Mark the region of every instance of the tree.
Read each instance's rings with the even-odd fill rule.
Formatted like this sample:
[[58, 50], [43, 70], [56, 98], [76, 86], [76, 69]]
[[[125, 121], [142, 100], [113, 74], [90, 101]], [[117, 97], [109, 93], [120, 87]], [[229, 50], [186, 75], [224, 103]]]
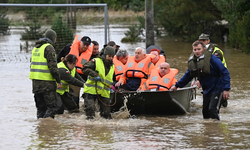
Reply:
[[62, 21], [62, 19], [61, 15], [58, 15], [54, 21], [53, 21], [51, 29], [52, 28], [57, 34], [57, 40], [54, 46], [55, 46], [56, 52], [57, 55], [59, 51], [59, 50], [69, 43], [72, 43], [73, 39], [73, 32], [70, 25], [68, 28], [66, 23]]
[[[162, 25], [169, 36], [180, 36], [186, 41], [192, 41], [197, 40], [198, 36], [203, 32], [207, 33], [211, 35], [216, 34], [214, 33], [219, 33], [221, 29], [220, 25], [219, 25], [214, 22], [222, 20], [221, 13], [211, 2], [211, 0], [206, 0], [202, 1], [194, 0], [155, 0], [155, 20]], [[223, 36], [220, 33], [219, 36]]]
[[240, 48], [243, 52], [250, 53], [250, 30], [249, 26], [250, 22], [250, 1], [244, 0], [229, 0], [231, 1], [225, 0], [212, 0], [213, 3], [222, 11], [223, 15], [224, 18], [228, 21], [230, 25], [229, 32], [229, 45], [235, 48]]

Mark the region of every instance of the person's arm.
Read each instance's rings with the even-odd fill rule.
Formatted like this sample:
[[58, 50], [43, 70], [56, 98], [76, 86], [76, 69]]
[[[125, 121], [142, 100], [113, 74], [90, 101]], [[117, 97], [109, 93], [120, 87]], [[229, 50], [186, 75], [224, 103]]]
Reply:
[[175, 83], [175, 86], [172, 86], [170, 90], [176, 91], [178, 87], [179, 88], [180, 87], [181, 88], [188, 84], [188, 83], [194, 78], [190, 76], [190, 73], [188, 69], [187, 70], [186, 72], [179, 81]]
[[57, 63], [61, 62], [61, 58], [66, 56], [70, 51], [71, 49], [71, 45], [73, 44], [70, 43], [68, 44], [62, 48], [59, 52], [57, 56]]
[[85, 83], [76, 78], [71, 75], [71, 74], [67, 69], [63, 68], [59, 68], [60, 76], [61, 74], [61, 79], [66, 81], [66, 82], [75, 86], [83, 87], [84, 84]]
[[222, 63], [219, 58], [215, 57], [211, 57], [211, 61], [210, 61], [212, 66], [216, 69], [214, 70], [218, 70], [216, 71], [219, 72], [220, 75], [222, 75], [224, 88], [223, 91], [223, 97], [226, 101], [228, 99], [229, 95], [229, 90], [231, 89], [230, 84], [230, 79], [231, 81], [230, 75], [227, 68]]
[[92, 59], [92, 60], [84, 64], [82, 70], [83, 74], [87, 76], [90, 75], [92, 77], [98, 77], [99, 75], [97, 71], [95, 71], [96, 66], [95, 65], [95, 59]]
[[57, 83], [61, 83], [61, 81], [59, 71], [58, 69], [56, 60], [55, 55], [55, 51], [53, 46], [49, 45], [45, 48], [44, 55], [44, 56], [47, 60], [47, 64], [51, 74], [52, 74], [53, 78], [55, 79]]

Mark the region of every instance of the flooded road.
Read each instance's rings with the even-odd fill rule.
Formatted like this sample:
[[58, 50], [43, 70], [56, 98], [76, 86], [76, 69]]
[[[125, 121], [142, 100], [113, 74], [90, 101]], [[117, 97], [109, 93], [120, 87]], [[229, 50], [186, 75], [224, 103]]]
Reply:
[[[89, 150], [94, 149], [108, 149], [127, 150], [136, 149], [136, 150], [169, 149], [250, 149], [250, 131], [250, 83], [249, 79], [250, 71], [250, 56], [246, 55], [222, 45], [218, 45], [223, 50], [231, 77], [231, 87], [229, 103], [227, 108], [221, 108], [220, 115], [222, 121], [206, 120], [202, 120], [202, 99], [201, 90], [198, 90], [196, 98], [191, 103], [191, 107], [189, 113], [184, 115], [162, 116], [139, 116], [135, 119], [118, 119], [106, 120], [98, 117], [91, 121], [87, 120], [84, 112], [76, 114], [68, 114], [58, 115], [54, 119], [36, 119], [36, 110], [32, 92], [31, 82], [28, 78], [29, 74], [29, 65], [30, 52], [20, 51], [20, 43], [25, 43], [20, 40], [20, 31], [12, 30], [12, 34], [8, 36], [0, 36], [0, 63], [1, 69], [0, 77], [2, 85], [0, 96], [0, 149], [79, 149]], [[178, 80], [184, 74], [187, 68], [187, 60], [192, 50], [191, 43], [186, 43], [172, 39], [157, 39], [155, 45], [159, 46], [165, 51], [167, 60], [172, 67], [179, 69]], [[139, 46], [145, 46], [145, 42], [133, 44], [119, 42], [128, 28], [117, 26], [110, 26], [111, 38], [123, 49], [127, 49], [132, 55], [135, 48]], [[97, 41], [102, 45], [104, 44], [103, 35], [99, 36], [103, 31], [102, 27], [96, 26], [82, 26], [77, 33], [80, 35], [89, 35], [92, 39]]]

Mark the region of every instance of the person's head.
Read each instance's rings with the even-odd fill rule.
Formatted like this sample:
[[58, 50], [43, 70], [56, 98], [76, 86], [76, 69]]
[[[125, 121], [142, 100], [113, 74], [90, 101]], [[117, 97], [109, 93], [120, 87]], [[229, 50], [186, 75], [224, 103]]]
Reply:
[[145, 49], [141, 47], [137, 47], [135, 51], [135, 61], [139, 62], [140, 61], [144, 59], [145, 57], [146, 59], [146, 50]]
[[158, 61], [160, 57], [160, 50], [156, 49], [151, 49], [149, 53], [150, 54], [157, 56], [153, 58], [153, 61]]
[[45, 38], [47, 38], [51, 40], [52, 44], [55, 44], [57, 36], [56, 32], [54, 30], [50, 29], [48, 29], [45, 33]]
[[64, 63], [65, 61], [67, 65], [70, 70], [73, 70], [77, 62], [77, 56], [72, 54], [69, 54], [67, 55], [66, 56], [64, 59]]
[[163, 76], [169, 73], [170, 71], [170, 65], [168, 63], [164, 62], [160, 64], [159, 71], [160, 76]]
[[204, 43], [201, 41], [195, 41], [192, 45], [194, 54], [196, 57], [200, 57], [204, 52], [206, 49]]
[[97, 55], [97, 54], [99, 51], [99, 43], [96, 41], [92, 41], [93, 47], [92, 55]]
[[106, 47], [105, 47], [104, 51], [104, 55], [105, 59], [110, 60], [108, 61], [112, 61], [114, 57], [115, 53], [115, 49], [113, 47], [109, 46], [108, 46]]
[[127, 51], [125, 50], [120, 49], [120, 50], [117, 51], [116, 55], [118, 60], [122, 62], [124, 64], [126, 64], [128, 59], [128, 55], [129, 55]]
[[117, 48], [117, 46], [115, 42], [113, 41], [109, 41], [107, 45], [107, 46], [111, 46], [112, 47], [116, 50]]
[[202, 33], [199, 37], [199, 39], [197, 40], [201, 41], [206, 45], [210, 43], [209, 35], [207, 34]]
[[85, 36], [81, 38], [80, 47], [79, 51], [81, 52], [85, 52], [88, 48], [91, 43], [91, 39], [87, 36]]

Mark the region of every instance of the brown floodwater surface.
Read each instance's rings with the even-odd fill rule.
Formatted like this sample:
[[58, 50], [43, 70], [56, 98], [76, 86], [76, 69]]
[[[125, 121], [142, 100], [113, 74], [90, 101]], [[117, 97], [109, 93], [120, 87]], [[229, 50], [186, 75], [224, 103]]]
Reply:
[[[223, 44], [218, 45], [223, 50], [231, 77], [231, 84], [230, 97], [227, 108], [221, 108], [220, 113], [221, 121], [207, 120], [202, 120], [202, 99], [201, 90], [197, 90], [197, 94], [196, 99], [192, 100], [190, 109], [188, 113], [184, 115], [156, 116], [138, 116], [134, 119], [114, 119], [108, 120], [98, 117], [93, 120], [87, 120], [83, 111], [77, 114], [72, 114], [66, 113], [62, 115], [56, 115], [55, 119], [36, 119], [36, 111], [31, 82], [29, 79], [29, 66], [30, 52], [20, 51], [20, 43], [25, 43], [19, 40], [21, 31], [16, 30], [12, 30], [10, 35], [0, 37], [0, 77], [2, 85], [0, 95], [0, 149], [82, 149], [86, 150], [97, 149], [137, 150], [168, 149], [250, 149], [250, 97], [250, 56], [233, 49], [228, 48]], [[176, 79], [180, 79], [187, 69], [187, 61], [192, 49], [191, 44], [173, 39], [156, 39], [156, 45], [162, 48], [165, 52], [167, 60], [171, 66], [180, 70]], [[134, 44], [119, 42], [123, 37], [127, 27], [116, 25], [110, 25], [111, 39], [121, 46], [121, 49], [127, 49], [132, 56], [134, 49], [139, 46], [145, 47], [145, 43], [142, 42]], [[99, 26], [81, 26], [76, 33], [82, 36], [89, 35], [94, 40], [99, 42], [101, 49], [103, 44], [103, 28]], [[80, 102], [83, 103], [83, 98]]]

